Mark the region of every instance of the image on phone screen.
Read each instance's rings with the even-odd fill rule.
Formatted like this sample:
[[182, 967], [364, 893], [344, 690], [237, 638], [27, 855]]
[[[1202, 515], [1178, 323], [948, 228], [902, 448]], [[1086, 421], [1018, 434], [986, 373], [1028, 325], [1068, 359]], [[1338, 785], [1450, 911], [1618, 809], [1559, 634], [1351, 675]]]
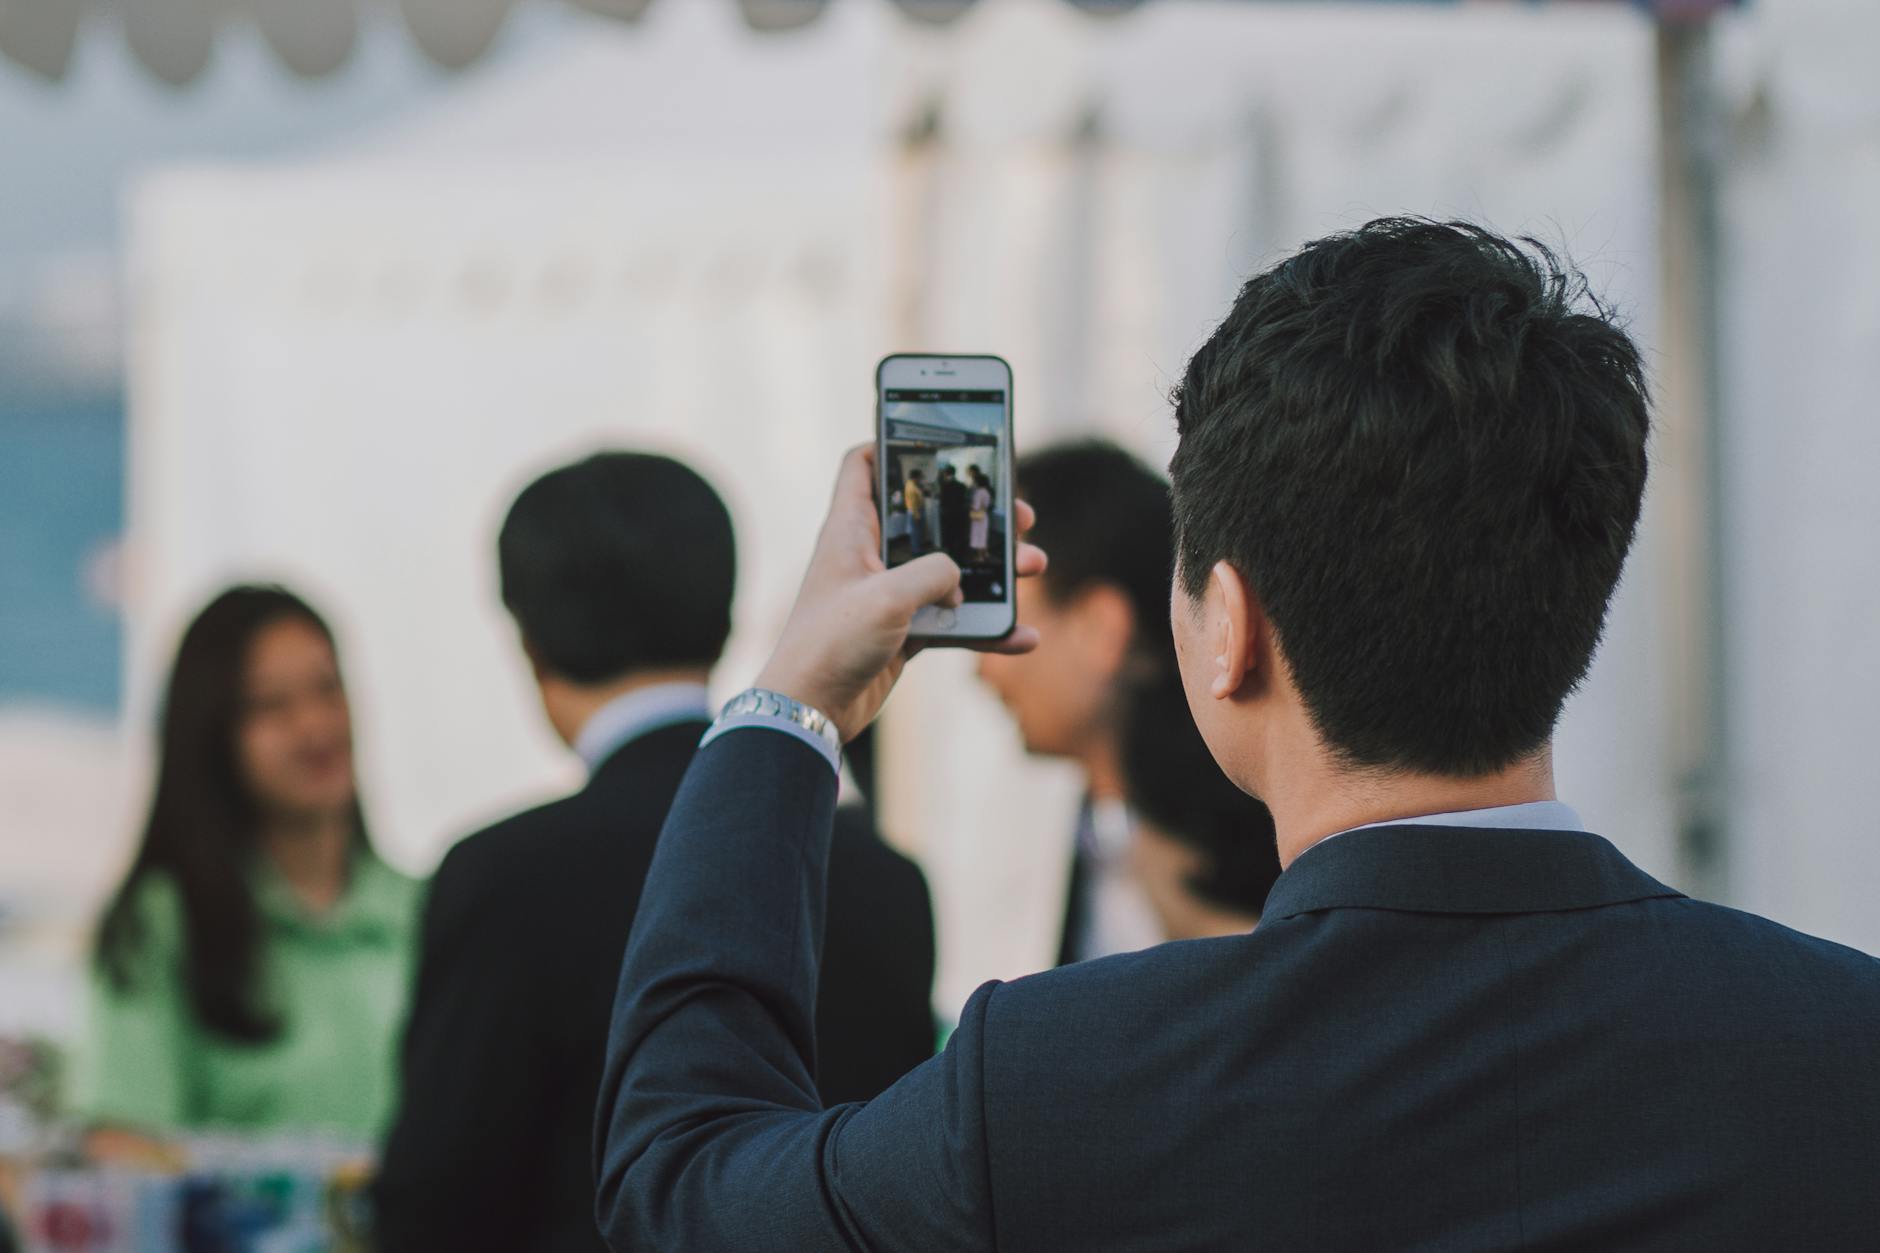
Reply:
[[967, 604], [1005, 601], [1009, 592], [1006, 564], [1010, 485], [1005, 479], [1006, 392], [999, 390], [888, 388], [882, 394], [886, 492], [885, 549], [887, 565], [894, 566], [932, 551], [946, 551], [962, 570], [962, 592]]

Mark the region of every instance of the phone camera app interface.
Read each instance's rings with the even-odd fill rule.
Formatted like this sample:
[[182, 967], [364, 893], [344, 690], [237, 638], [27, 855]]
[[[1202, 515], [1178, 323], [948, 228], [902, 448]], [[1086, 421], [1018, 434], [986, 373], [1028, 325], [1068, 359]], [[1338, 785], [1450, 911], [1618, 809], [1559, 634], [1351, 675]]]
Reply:
[[1000, 445], [1005, 423], [1005, 393], [997, 390], [886, 389], [884, 397], [887, 562], [891, 567], [934, 550], [947, 552], [961, 568], [966, 602], [1002, 602], [1006, 595], [1005, 551], [1009, 509], [1009, 485], [1002, 481], [1004, 458]]

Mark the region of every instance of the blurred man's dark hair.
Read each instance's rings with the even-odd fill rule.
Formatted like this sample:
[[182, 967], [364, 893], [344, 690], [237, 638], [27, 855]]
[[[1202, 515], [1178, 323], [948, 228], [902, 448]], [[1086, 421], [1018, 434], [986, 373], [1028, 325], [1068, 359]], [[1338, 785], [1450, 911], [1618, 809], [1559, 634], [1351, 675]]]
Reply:
[[1280, 871], [1273, 819], [1265, 804], [1241, 791], [1218, 766], [1193, 719], [1179, 678], [1172, 669], [1131, 687], [1121, 728], [1121, 763], [1128, 800], [1136, 815], [1159, 833], [1192, 849], [1200, 858], [1199, 868], [1187, 879], [1186, 888], [1209, 906], [1257, 918]]
[[1647, 387], [1638, 351], [1578, 275], [1537, 241], [1512, 242], [1473, 225], [1395, 218], [1320, 240], [1245, 285], [1228, 317], [1192, 359], [1175, 397], [1181, 442], [1173, 464], [1182, 584], [1198, 597], [1216, 561], [1232, 562], [1258, 597], [1320, 736], [1348, 765], [1477, 777], [1528, 757], [1548, 740], [1564, 701], [1586, 673], [1637, 522], [1646, 477]]
[[1133, 610], [1137, 649], [1160, 657], [1169, 654], [1168, 598], [1172, 560], [1172, 518], [1168, 481], [1139, 459], [1111, 442], [1091, 440], [1049, 446], [1019, 459], [1015, 468], [1020, 495], [1037, 510], [1037, 523], [1028, 537], [1052, 555], [1042, 585], [1055, 602], [1065, 602], [1092, 584], [1108, 583], [1122, 590]]
[[523, 490], [510, 509], [499, 536], [498, 553], [502, 600], [518, 625], [536, 663], [575, 683], [605, 683], [634, 671], [711, 665], [719, 659], [730, 630], [736, 561], [732, 523], [724, 502], [702, 477], [678, 461], [651, 453], [605, 452], [546, 473]]

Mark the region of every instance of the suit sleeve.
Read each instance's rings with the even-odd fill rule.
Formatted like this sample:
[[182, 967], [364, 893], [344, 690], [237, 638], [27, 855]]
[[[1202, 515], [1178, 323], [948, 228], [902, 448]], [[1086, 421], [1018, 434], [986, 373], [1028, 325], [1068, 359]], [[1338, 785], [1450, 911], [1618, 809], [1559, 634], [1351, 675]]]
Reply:
[[409, 1253], [430, 1249], [521, 1248], [518, 1220], [541, 1181], [545, 1071], [534, 1010], [517, 999], [543, 976], [528, 972], [527, 927], [513, 925], [500, 905], [501, 885], [482, 867], [463, 858], [461, 847], [445, 859], [433, 882], [425, 911], [419, 969], [402, 1055], [400, 1110], [387, 1142], [375, 1191], [377, 1246], [383, 1253]]
[[810, 1249], [961, 1251], [993, 1248], [982, 1092], [984, 1024], [994, 985], [975, 993], [947, 1050], [918, 1067], [873, 1102], [822, 1109], [816, 1093], [813, 1024], [836, 780], [825, 762], [808, 746], [777, 732], [747, 728], [724, 735], [703, 748], [688, 772], [660, 838], [622, 969], [597, 1117], [598, 1219], [611, 1249], [708, 1248], [790, 1251]]

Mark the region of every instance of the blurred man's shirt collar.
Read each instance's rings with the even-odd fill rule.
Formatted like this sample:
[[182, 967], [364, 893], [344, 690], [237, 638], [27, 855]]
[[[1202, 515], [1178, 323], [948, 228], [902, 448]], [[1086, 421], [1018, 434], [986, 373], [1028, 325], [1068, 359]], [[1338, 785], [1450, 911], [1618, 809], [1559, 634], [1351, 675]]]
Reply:
[[1121, 799], [1085, 797], [1075, 836], [1076, 857], [1084, 862], [1081, 873], [1074, 869], [1072, 891], [1084, 895], [1072, 927], [1070, 952], [1076, 961], [1145, 949], [1163, 942], [1167, 937], [1130, 860], [1135, 817]]
[[711, 721], [709, 693], [704, 683], [672, 682], [635, 689], [612, 700], [593, 714], [579, 731], [573, 747], [591, 773], [628, 742], [654, 731], [674, 724]]

